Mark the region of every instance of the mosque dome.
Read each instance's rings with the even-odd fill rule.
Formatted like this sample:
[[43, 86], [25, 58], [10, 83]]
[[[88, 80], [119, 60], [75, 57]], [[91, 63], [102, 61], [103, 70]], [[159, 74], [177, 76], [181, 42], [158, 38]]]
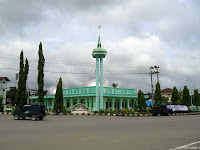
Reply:
[[[83, 83], [82, 87], [89, 87], [96, 86], [96, 78], [94, 75], [93, 77]], [[113, 86], [108, 80], [104, 78], [103, 86], [106, 87], [113, 87]], [[99, 87], [100, 85], [100, 80], [99, 82]]]
[[[50, 87], [47, 92], [47, 95], [55, 95], [56, 94], [57, 86], [58, 85], [53, 85], [55, 86]], [[62, 88], [65, 89], [69, 88], [67, 86], [67, 88], [63, 86]]]

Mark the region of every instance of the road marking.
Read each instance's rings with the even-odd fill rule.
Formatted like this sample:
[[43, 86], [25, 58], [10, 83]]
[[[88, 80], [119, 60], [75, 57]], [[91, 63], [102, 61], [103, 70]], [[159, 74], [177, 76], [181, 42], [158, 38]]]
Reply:
[[[169, 149], [172, 150], [177, 150], [183, 148], [183, 149], [187, 149], [190, 148], [187, 146], [189, 146], [200, 143], [200, 141], [196, 141], [198, 142], [195, 142], [185, 145], [178, 147], [174, 149]], [[197, 149], [199, 147], [190, 147], [193, 149]], [[188, 147], [188, 148], [187, 148], [187, 147]]]

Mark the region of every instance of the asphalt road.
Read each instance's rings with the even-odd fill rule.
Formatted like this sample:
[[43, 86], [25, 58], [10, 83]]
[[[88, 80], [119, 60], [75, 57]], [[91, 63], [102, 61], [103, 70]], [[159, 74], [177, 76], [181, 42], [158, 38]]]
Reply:
[[[172, 116], [150, 117], [127, 117], [105, 116], [56, 116], [48, 115], [43, 121], [21, 120], [14, 120], [12, 115], [0, 115], [0, 150], [149, 150], [160, 150], [183, 149], [190, 149], [187, 147], [195, 148], [200, 149], [200, 131], [200, 115], [190, 116]], [[186, 147], [180, 147], [184, 145], [189, 145]], [[192, 145], [187, 144], [198, 142]]]

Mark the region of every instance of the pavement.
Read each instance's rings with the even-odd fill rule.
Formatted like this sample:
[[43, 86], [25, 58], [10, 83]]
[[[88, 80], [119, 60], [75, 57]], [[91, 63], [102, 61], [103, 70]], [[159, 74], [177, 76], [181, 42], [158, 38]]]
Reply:
[[143, 117], [127, 117], [105, 116], [92, 116], [70, 115], [64, 116], [48, 115], [43, 121], [21, 120], [14, 120], [12, 115], [0, 115], [0, 150], [133, 150], [131, 149], [140, 150], [171, 150], [194, 149], [200, 149], [200, 115], [171, 116]]

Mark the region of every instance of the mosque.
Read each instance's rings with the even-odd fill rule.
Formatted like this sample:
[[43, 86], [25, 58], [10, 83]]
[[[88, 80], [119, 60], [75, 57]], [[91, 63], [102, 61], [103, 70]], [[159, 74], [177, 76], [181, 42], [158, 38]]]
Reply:
[[[135, 89], [121, 88], [116, 84], [113, 84], [103, 77], [103, 60], [106, 56], [107, 52], [107, 50], [101, 47], [101, 42], [100, 37], [99, 35], [98, 40], [97, 48], [94, 49], [92, 55], [96, 60], [96, 76], [94, 76], [82, 84], [82, 87], [78, 88], [73, 88], [63, 87], [63, 100], [64, 106], [67, 110], [72, 108], [77, 104], [81, 104], [85, 107], [90, 111], [97, 111], [109, 109], [115, 110], [116, 109], [129, 108], [133, 108], [134, 106], [134, 101], [136, 100], [137, 96], [135, 93]], [[44, 97], [44, 102], [48, 110], [52, 110], [54, 106], [56, 89], [56, 85], [55, 85], [50, 88], [49, 89]], [[29, 98], [30, 102], [37, 102], [38, 97], [36, 96], [30, 96]]]

